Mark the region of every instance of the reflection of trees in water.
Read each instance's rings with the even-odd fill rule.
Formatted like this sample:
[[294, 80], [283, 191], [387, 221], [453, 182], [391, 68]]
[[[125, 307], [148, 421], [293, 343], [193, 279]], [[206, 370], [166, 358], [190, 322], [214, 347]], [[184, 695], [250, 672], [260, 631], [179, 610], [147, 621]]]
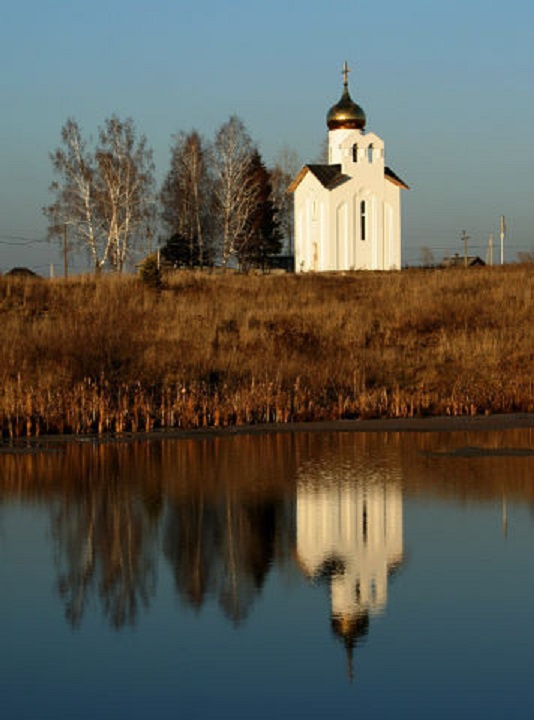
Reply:
[[244, 618], [259, 592], [275, 556], [280, 562], [288, 559], [294, 523], [286, 496], [292, 498], [291, 487], [296, 462], [293, 436], [270, 435], [261, 437], [228, 437], [157, 442], [52, 444], [49, 452], [5, 455], [3, 484], [0, 488], [0, 501], [14, 497], [33, 502], [46, 502], [50, 508], [58, 579], [57, 584], [69, 622], [79, 626], [88, 607], [96, 602], [115, 628], [135, 621], [138, 610], [147, 604], [155, 590], [155, 555], [158, 551], [159, 526], [165, 495], [170, 509], [165, 534], [164, 551], [172, 566], [179, 594], [191, 605], [200, 607], [208, 595], [216, 595], [225, 614], [234, 621]]
[[168, 498], [169, 508], [164, 535], [164, 552], [172, 568], [178, 593], [184, 601], [199, 609], [209, 597], [216, 597], [220, 607], [228, 618], [237, 623], [245, 618], [258, 595], [274, 562], [284, 562], [291, 554], [291, 546], [294, 536], [294, 520], [291, 509], [294, 496], [294, 483], [297, 461], [294, 436], [272, 434], [263, 436], [215, 437], [166, 445], [163, 450], [167, 466], [174, 469], [174, 474], [166, 473], [164, 487]]
[[152, 547], [150, 542], [152, 531], [145, 509], [139, 501], [134, 501], [128, 492], [115, 487], [104, 490], [100, 489], [90, 494], [79, 504], [61, 504], [54, 513], [53, 527], [56, 544], [56, 560], [58, 567], [58, 587], [65, 604], [66, 617], [73, 626], [80, 624], [88, 602], [94, 592], [98, 592], [104, 613], [114, 627], [119, 628], [126, 624], [134, 624], [139, 605], [148, 606], [149, 600], [155, 589], [155, 576]]
[[127, 478], [118, 472], [119, 458], [106, 453], [106, 465], [102, 467], [96, 454], [89, 471], [52, 505], [52, 523], [59, 592], [65, 604], [65, 615], [72, 626], [79, 626], [87, 607], [95, 596], [99, 599], [104, 614], [115, 628], [134, 623], [140, 607], [147, 607], [151, 596], [155, 593], [155, 555], [157, 551], [157, 510], [149, 495], [144, 496], [128, 483]]
[[259, 593], [275, 557], [278, 534], [279, 516], [283, 509], [283, 501], [253, 499], [241, 500], [238, 494], [226, 489], [216, 498], [207, 499], [201, 491], [191, 495], [182, 502], [171, 507], [165, 532], [164, 551], [173, 569], [177, 590], [180, 596], [195, 607], [200, 607], [209, 595], [215, 595], [226, 616], [237, 623], [245, 618], [256, 597]]
[[[1, 455], [0, 505], [15, 498], [24, 502], [49, 504], [51, 511], [59, 587], [70, 623], [79, 625], [87, 608], [96, 603], [115, 628], [135, 621], [137, 613], [149, 602], [155, 589], [155, 555], [159, 552], [158, 529], [164, 505], [167, 509], [163, 548], [173, 572], [179, 597], [194, 607], [201, 607], [209, 597], [216, 597], [226, 616], [236, 622], [245, 617], [259, 594], [272, 565], [289, 560], [296, 541], [296, 484], [306, 477], [310, 488], [334, 481], [343, 485], [390, 476], [397, 476], [406, 494], [438, 493], [461, 498], [491, 499], [503, 497], [533, 502], [533, 457], [460, 457], [447, 452], [468, 446], [489, 448], [534, 447], [534, 429], [502, 433], [390, 434], [315, 433], [229, 436], [127, 443], [51, 443], [46, 452]], [[350, 643], [366, 627], [359, 615], [356, 625], [334, 614], [333, 628]], [[343, 572], [335, 552], [319, 573], [328, 577]]]

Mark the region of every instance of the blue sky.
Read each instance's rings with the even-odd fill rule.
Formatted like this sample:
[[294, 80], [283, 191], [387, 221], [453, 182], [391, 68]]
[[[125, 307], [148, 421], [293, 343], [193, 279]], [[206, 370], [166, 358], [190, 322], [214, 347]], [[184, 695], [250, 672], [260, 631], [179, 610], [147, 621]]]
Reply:
[[58, 146], [61, 128], [68, 117], [74, 117], [89, 138], [111, 113], [133, 118], [139, 133], [144, 133], [154, 151], [159, 181], [167, 171], [172, 133], [195, 128], [208, 138], [232, 114], [240, 115], [268, 164], [284, 144], [295, 149], [303, 163], [314, 160], [326, 131], [325, 114], [342, 92], [341, 66], [346, 58], [353, 71], [350, 77], [351, 94], [365, 109], [369, 128], [385, 139], [386, 161], [413, 189], [403, 195], [403, 261], [419, 262], [422, 246], [429, 246], [438, 258], [458, 249], [461, 230], [469, 232], [472, 251], [485, 256], [489, 232], [498, 238], [500, 214], [506, 214], [508, 231], [506, 260], [516, 260], [518, 250], [534, 250], [534, 4], [529, 0], [510, 0], [506, 4], [469, 0], [435, 3], [430, 0], [334, 3], [317, 0], [226, 1], [204, 0], [94, 0], [90, 3], [73, 0], [21, 0], [3, 6], [0, 33], [0, 272], [21, 263], [46, 274], [49, 262], [59, 263], [57, 249], [45, 243], [46, 221], [40, 209], [51, 200], [47, 190], [53, 175], [48, 153]]

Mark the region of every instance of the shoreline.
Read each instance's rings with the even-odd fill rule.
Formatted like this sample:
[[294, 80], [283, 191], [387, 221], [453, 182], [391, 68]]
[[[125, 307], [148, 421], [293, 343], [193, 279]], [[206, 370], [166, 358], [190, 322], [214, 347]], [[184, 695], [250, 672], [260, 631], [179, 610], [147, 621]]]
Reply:
[[0, 444], [0, 454], [22, 454], [46, 451], [69, 443], [91, 444], [95, 445], [141, 441], [201, 439], [245, 435], [260, 435], [284, 433], [436, 433], [465, 431], [476, 432], [502, 431], [525, 428], [534, 428], [534, 413], [513, 413], [515, 414], [463, 416], [442, 416], [419, 418], [396, 418], [353, 420], [341, 420], [230, 426], [219, 428], [212, 427], [192, 429], [167, 429], [137, 432], [112, 433], [75, 435], [71, 434], [55, 435], [44, 435], [37, 437], [23, 437], [15, 439], [1, 439]]

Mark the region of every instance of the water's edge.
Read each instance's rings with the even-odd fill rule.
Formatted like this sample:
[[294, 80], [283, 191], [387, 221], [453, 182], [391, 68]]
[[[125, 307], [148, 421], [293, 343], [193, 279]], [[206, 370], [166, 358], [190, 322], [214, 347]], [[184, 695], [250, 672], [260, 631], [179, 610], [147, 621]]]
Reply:
[[534, 428], [534, 413], [517, 413], [515, 414], [468, 416], [448, 416], [421, 418], [350, 420], [324, 421], [277, 424], [246, 425], [220, 428], [176, 429], [153, 430], [149, 432], [96, 434], [92, 435], [45, 435], [34, 438], [4, 439], [0, 441], [0, 454], [27, 453], [39, 452], [64, 443], [82, 443], [101, 444], [159, 439], [185, 439], [240, 435], [259, 435], [281, 433], [313, 433], [336, 432], [350, 433], [369, 432], [381, 433], [396, 432], [408, 433], [413, 432], [424, 433], [466, 431], [500, 431], [521, 428]]

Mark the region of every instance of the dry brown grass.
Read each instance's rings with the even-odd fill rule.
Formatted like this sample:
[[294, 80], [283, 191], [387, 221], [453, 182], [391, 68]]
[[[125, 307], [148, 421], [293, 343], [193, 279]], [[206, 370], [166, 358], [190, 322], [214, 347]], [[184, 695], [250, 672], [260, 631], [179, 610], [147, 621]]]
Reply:
[[189, 427], [361, 417], [394, 417], [534, 411], [534, 324], [533, 320], [534, 272], [531, 265], [517, 265], [470, 270], [304, 275], [251, 276], [181, 273], [169, 278], [162, 293], [153, 292], [134, 277], [83, 278], [49, 281], [0, 279], [0, 426], [5, 437], [55, 432], [116, 432], [164, 427]]

